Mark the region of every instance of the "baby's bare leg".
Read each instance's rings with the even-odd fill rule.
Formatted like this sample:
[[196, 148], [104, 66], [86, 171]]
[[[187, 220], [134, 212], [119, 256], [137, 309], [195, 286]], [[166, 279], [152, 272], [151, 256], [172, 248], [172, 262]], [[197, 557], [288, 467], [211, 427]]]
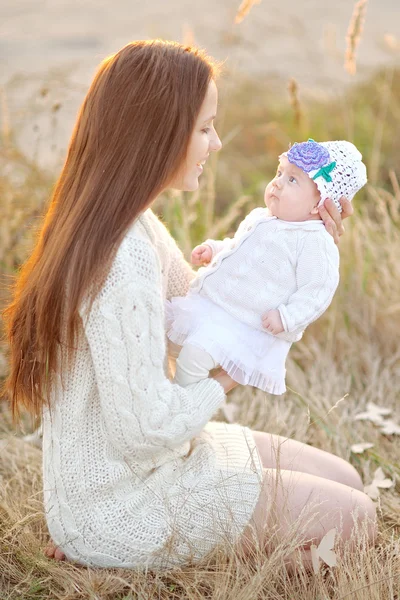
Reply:
[[208, 353], [201, 349], [190, 344], [183, 345], [183, 347], [176, 362], [175, 382], [183, 387], [197, 382], [208, 377], [210, 370], [214, 369], [218, 365]]

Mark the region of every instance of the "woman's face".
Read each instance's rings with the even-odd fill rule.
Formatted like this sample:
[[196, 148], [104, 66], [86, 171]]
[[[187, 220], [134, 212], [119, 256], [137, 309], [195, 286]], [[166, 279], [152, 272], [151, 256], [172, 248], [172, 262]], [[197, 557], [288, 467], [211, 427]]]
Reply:
[[218, 99], [218, 94], [215, 82], [211, 80], [204, 100], [202, 105], [190, 139], [186, 160], [169, 187], [183, 191], [194, 191], [198, 189], [199, 185], [198, 179], [203, 171], [203, 166], [211, 152], [220, 150], [222, 146], [221, 142], [214, 127], [213, 122], [216, 116]]

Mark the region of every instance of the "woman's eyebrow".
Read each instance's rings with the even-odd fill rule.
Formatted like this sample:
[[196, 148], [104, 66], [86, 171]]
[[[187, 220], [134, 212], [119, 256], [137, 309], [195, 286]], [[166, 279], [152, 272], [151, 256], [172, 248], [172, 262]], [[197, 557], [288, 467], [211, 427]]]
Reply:
[[210, 121], [215, 119], [216, 117], [216, 115], [214, 115], [210, 117], [204, 121], [203, 120], [203, 124], [204, 124]]

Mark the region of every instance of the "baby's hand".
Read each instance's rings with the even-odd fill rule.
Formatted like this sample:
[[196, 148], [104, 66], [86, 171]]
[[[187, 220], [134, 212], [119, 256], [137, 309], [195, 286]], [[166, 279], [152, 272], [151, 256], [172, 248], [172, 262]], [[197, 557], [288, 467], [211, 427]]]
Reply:
[[193, 249], [191, 256], [191, 261], [193, 265], [200, 265], [207, 264], [211, 261], [212, 257], [212, 250], [210, 246], [206, 244], [201, 245], [197, 246]]
[[265, 329], [270, 333], [275, 335], [284, 331], [284, 329], [279, 311], [277, 309], [273, 309], [268, 311], [267, 313], [262, 316], [262, 324]]

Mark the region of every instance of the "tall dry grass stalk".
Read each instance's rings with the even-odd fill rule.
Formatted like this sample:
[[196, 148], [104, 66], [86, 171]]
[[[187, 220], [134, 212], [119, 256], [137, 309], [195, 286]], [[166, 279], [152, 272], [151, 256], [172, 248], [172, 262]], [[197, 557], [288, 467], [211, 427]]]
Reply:
[[348, 29], [346, 39], [347, 45], [345, 55], [345, 68], [348, 73], [355, 76], [356, 70], [356, 51], [362, 35], [365, 19], [366, 8], [368, 0], [358, 0], [355, 6]]
[[374, 136], [371, 145], [372, 149], [368, 172], [369, 181], [374, 185], [376, 185], [379, 176], [380, 164], [382, 156], [382, 144], [384, 131], [387, 121], [387, 114], [391, 101], [394, 72], [394, 68], [387, 68], [385, 74], [385, 79], [381, 87], [381, 91], [380, 100], [375, 122]]
[[239, 7], [238, 11], [235, 17], [235, 24], [238, 24], [243, 21], [243, 20], [247, 15], [250, 11], [253, 6], [261, 3], [261, 0], [243, 0]]
[[292, 108], [293, 112], [294, 122], [297, 128], [300, 130], [303, 128], [303, 113], [300, 102], [299, 95], [299, 87], [297, 82], [295, 78], [290, 78], [288, 85], [289, 96], [290, 104]]
[[182, 31], [182, 44], [186, 46], [190, 46], [191, 47], [196, 45], [196, 42], [194, 32], [192, 27], [187, 23], [186, 22], [183, 26]]
[[11, 128], [10, 127], [10, 123], [8, 105], [4, 88], [0, 86], [0, 104], [2, 117], [1, 130], [1, 136], [4, 144], [7, 144], [9, 141]]

